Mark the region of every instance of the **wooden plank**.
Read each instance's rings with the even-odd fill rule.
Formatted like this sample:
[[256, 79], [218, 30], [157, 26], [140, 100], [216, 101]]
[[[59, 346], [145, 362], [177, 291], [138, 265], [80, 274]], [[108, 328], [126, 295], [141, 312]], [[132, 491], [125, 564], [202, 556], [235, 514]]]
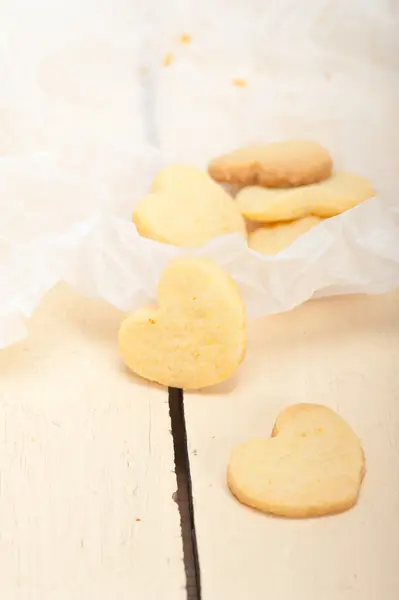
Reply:
[[81, 298], [62, 286], [50, 293], [30, 324], [30, 335], [26, 341], [0, 353], [0, 597], [9, 600], [131, 600], [182, 599], [186, 597], [178, 507], [172, 498], [176, 484], [167, 390], [146, 383], [128, 374], [122, 366], [117, 354], [116, 336], [121, 314], [105, 304]]
[[[378, 600], [393, 600], [399, 597], [399, 573], [397, 560], [399, 550], [399, 292], [379, 297], [346, 297], [313, 301], [289, 313], [250, 323], [248, 356], [236, 379], [206, 392], [184, 395], [185, 408], [203, 600], [229, 599], [318, 600]], [[304, 401], [325, 404], [337, 410], [354, 428], [364, 443], [368, 469], [359, 504], [351, 511], [338, 516], [321, 519], [296, 521], [269, 517], [239, 504], [230, 494], [225, 483], [225, 471], [231, 448], [249, 438], [269, 435], [277, 414], [288, 404]]]

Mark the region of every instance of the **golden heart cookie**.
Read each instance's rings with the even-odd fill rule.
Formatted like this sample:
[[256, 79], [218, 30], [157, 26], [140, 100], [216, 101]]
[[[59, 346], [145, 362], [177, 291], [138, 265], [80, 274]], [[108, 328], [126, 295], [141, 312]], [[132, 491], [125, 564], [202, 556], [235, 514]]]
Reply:
[[246, 319], [244, 305], [235, 283], [223, 270], [207, 259], [191, 257], [176, 259], [169, 264], [161, 276], [158, 288], [159, 309], [145, 308], [134, 312], [122, 322], [119, 332], [119, 350], [127, 366], [138, 375], [166, 386], [188, 389], [199, 389], [224, 381], [232, 376], [244, 358], [246, 345]]
[[198, 246], [215, 237], [233, 233], [238, 233], [246, 237], [245, 223], [236, 204], [229, 194], [211, 179], [207, 173], [189, 165], [170, 165], [161, 171], [155, 179], [151, 187], [151, 193], [139, 202], [133, 215], [133, 219], [138, 231], [142, 236], [173, 245], [191, 247]]
[[293, 243], [299, 237], [311, 229], [323, 220], [314, 216], [310, 216], [296, 221], [263, 226], [257, 229], [253, 232], [249, 234], [248, 241], [248, 246], [252, 249], [260, 253], [267, 255], [272, 255], [276, 254]]
[[288, 189], [272, 189], [255, 186], [246, 188], [239, 192], [236, 199], [241, 212], [249, 220], [261, 222], [269, 222], [290, 221], [312, 215], [324, 218], [336, 216], [374, 196], [375, 192], [370, 182], [365, 178], [359, 175], [347, 173], [338, 173], [322, 183]]
[[299, 518], [314, 517], [341, 512], [350, 508], [356, 503], [365, 471], [365, 460], [360, 441], [346, 422], [332, 410], [324, 406], [308, 404], [298, 404], [288, 408], [279, 415], [272, 433], [272, 438], [251, 440], [235, 448], [230, 458], [227, 475], [228, 484], [230, 489], [240, 502], [264, 512], [286, 517]]
[[309, 141], [294, 140], [264, 144], [255, 144], [247, 147], [241, 148], [212, 160], [208, 167], [208, 172], [216, 181], [246, 185], [255, 185], [266, 186], [275, 188], [297, 186], [322, 181], [330, 176], [332, 169], [332, 161], [328, 152], [317, 142]]

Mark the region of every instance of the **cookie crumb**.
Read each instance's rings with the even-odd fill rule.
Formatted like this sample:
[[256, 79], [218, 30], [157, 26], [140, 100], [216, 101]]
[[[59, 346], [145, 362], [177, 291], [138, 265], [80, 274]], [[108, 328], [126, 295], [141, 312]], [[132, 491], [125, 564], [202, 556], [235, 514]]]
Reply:
[[155, 324], [156, 322], [156, 320], [151, 318], [148, 319], [148, 320], [150, 324]]
[[138, 517], [134, 520], [137, 522], [141, 522], [141, 518], [138, 518]]
[[162, 61], [163, 66], [168, 66], [173, 62], [174, 58], [172, 53], [170, 52], [169, 52], [164, 56], [163, 63]]
[[188, 44], [192, 41], [192, 37], [191, 35], [187, 33], [184, 33], [180, 36], [179, 41], [180, 43], [185, 45]]
[[242, 88], [247, 86], [247, 84], [246, 80], [239, 78], [234, 78], [232, 82], [236, 87], [240, 87]]

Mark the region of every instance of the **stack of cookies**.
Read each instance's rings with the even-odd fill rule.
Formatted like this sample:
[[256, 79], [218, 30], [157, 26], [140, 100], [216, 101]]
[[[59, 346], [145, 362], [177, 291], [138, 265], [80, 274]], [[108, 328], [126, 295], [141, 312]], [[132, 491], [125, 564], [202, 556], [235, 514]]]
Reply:
[[[287, 141], [253, 146], [237, 150], [211, 161], [207, 172], [191, 165], [171, 164], [162, 169], [153, 181], [148, 194], [135, 208], [133, 220], [140, 235], [164, 243], [182, 247], [197, 247], [216, 237], [234, 233], [241, 235], [252, 249], [264, 254], [276, 254], [322, 220], [339, 214], [375, 195], [371, 183], [361, 176], [347, 173], [333, 173], [332, 158], [323, 147], [313, 141]], [[132, 371], [145, 378], [167, 386], [188, 389], [198, 389], [219, 383], [231, 377], [244, 359], [246, 348], [246, 326], [245, 307], [236, 283], [219, 267], [207, 259], [187, 256], [168, 263], [158, 285], [159, 308], [145, 307], [129, 315], [122, 323], [119, 336], [119, 348], [124, 361]], [[240, 189], [235, 199], [220, 183], [238, 185]], [[248, 232], [248, 223], [256, 228]]]
[[240, 189], [236, 197], [238, 208], [247, 221], [249, 233], [248, 244], [250, 248], [264, 254], [276, 254], [288, 246], [298, 237], [327, 218], [336, 216], [374, 196], [373, 187], [367, 179], [359, 175], [341, 172], [333, 173], [333, 161], [328, 151], [315, 141], [286, 141], [274, 143], [254, 145], [239, 149], [210, 161], [208, 172], [216, 182], [239, 185]]

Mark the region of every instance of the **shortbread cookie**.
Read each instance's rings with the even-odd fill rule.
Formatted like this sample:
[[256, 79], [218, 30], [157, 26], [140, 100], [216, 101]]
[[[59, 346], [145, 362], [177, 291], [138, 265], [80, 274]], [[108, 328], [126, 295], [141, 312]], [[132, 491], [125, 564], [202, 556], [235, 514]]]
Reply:
[[119, 333], [119, 350], [126, 364], [133, 372], [147, 379], [167, 386], [188, 389], [198, 389], [224, 381], [232, 376], [244, 358], [246, 345], [246, 319], [244, 305], [235, 283], [223, 270], [207, 259], [191, 257], [176, 259], [169, 264], [161, 276], [158, 288], [159, 309], [145, 308], [134, 312], [122, 322]]
[[246, 188], [239, 192], [236, 199], [242, 214], [249, 220], [261, 222], [269, 222], [290, 221], [312, 215], [322, 218], [328, 218], [343, 213], [375, 195], [373, 187], [369, 180], [359, 175], [347, 173], [338, 173], [322, 183], [295, 188], [279, 190], [255, 186]]
[[272, 255], [276, 254], [293, 243], [297, 238], [311, 229], [323, 220], [314, 216], [310, 216], [295, 221], [263, 226], [250, 233], [248, 239], [248, 246], [252, 249], [262, 254], [268, 255]]
[[346, 422], [332, 410], [324, 406], [308, 404], [298, 404], [288, 408], [279, 415], [272, 433], [272, 438], [251, 440], [236, 447], [231, 456], [228, 467], [227, 478], [230, 489], [240, 502], [264, 512], [286, 517], [299, 518], [314, 517], [341, 512], [353, 506], [357, 501], [365, 470], [365, 460], [360, 441]]
[[264, 144], [257, 144], [242, 148], [221, 156], [211, 161], [208, 167], [209, 173], [216, 181], [249, 185], [256, 185], [272, 187], [287, 187], [303, 185], [323, 181], [331, 175], [332, 167], [332, 160], [328, 152], [318, 142], [294, 140]]
[[210, 178], [207, 173], [190, 165], [170, 165], [161, 171], [155, 179], [151, 187], [151, 193], [138, 204], [134, 213], [133, 219], [138, 231], [142, 236], [173, 245], [190, 247], [199, 246], [211, 239], [218, 236], [234, 233], [238, 233], [246, 237], [245, 223], [236, 204], [229, 194]]

